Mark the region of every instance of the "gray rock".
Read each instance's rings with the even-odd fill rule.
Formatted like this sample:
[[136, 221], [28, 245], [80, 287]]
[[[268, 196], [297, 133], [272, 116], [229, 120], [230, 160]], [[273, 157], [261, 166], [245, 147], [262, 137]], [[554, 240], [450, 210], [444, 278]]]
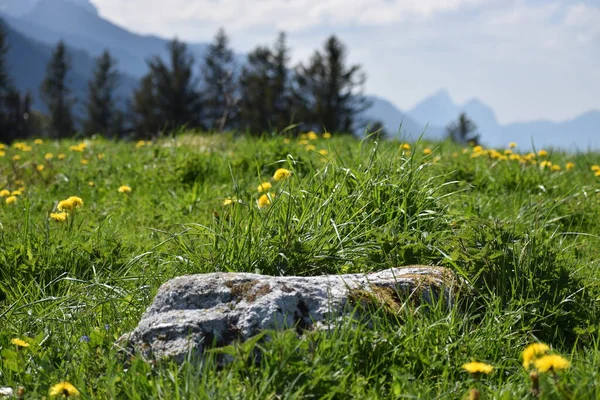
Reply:
[[276, 277], [245, 273], [215, 273], [184, 276], [170, 280], [161, 286], [153, 302], [143, 315], [135, 330], [122, 336], [116, 344], [128, 350], [138, 350], [147, 358], [172, 358], [181, 363], [189, 353], [201, 354], [208, 345], [225, 346], [237, 339], [245, 340], [267, 329], [295, 329], [300, 333], [305, 330], [326, 328], [343, 316], [367, 310], [356, 305], [376, 305], [397, 314], [404, 306], [430, 302], [442, 296], [450, 306], [456, 285], [455, 276], [448, 269], [423, 266], [411, 266], [385, 270], [369, 274], [356, 274], [303, 277]]

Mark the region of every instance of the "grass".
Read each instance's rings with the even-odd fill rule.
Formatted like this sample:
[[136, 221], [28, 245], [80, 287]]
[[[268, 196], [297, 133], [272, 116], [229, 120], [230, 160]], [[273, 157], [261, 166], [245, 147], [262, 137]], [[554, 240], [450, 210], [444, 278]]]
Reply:
[[[551, 151], [545, 155], [461, 147], [448, 143], [411, 143], [410, 151], [397, 142], [358, 141], [347, 137], [291, 140], [280, 137], [257, 139], [190, 133], [149, 143], [114, 142], [99, 138], [83, 142], [69, 141], [30, 142], [0, 149], [0, 190], [23, 190], [10, 205], [7, 192], [0, 205], [0, 387], [22, 388], [23, 398], [47, 397], [52, 386], [65, 380], [73, 384], [84, 398], [247, 399], [346, 398], [465, 398], [471, 388], [478, 388], [482, 398], [531, 398], [531, 379], [522, 366], [521, 353], [527, 344], [541, 340], [572, 363], [568, 370], [540, 376], [542, 399], [600, 399], [599, 278], [600, 240], [600, 181], [590, 169], [600, 162], [600, 154]], [[460, 294], [454, 307], [409, 308], [393, 314], [374, 309], [373, 326], [346, 319], [329, 332], [310, 332], [300, 337], [293, 331], [271, 333], [272, 341], [254, 341], [209, 351], [204, 360], [180, 365], [137, 358], [126, 362], [112, 345], [119, 336], [133, 329], [161, 284], [178, 275], [222, 271], [254, 272], [271, 275], [311, 275], [370, 272], [409, 264], [444, 265], [469, 282], [473, 290]], [[48, 218], [60, 200], [78, 195], [85, 203], [61, 223]], [[493, 373], [476, 379], [460, 367], [473, 359], [494, 365]], [[258, 208], [258, 185], [270, 181], [269, 204]], [[293, 171], [290, 178], [274, 182], [273, 174], [279, 167]], [[221, 368], [216, 361], [223, 352], [234, 356], [234, 362]], [[10, 340], [22, 338], [30, 346], [18, 347]], [[118, 192], [124, 184], [132, 189], [130, 193]]]

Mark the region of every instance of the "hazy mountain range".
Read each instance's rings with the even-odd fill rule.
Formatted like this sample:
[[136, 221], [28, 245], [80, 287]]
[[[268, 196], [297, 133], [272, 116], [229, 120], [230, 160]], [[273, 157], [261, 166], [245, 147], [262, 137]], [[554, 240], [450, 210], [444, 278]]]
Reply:
[[[155, 36], [135, 34], [100, 17], [94, 5], [88, 0], [0, 0], [0, 17], [4, 20], [10, 46], [8, 61], [10, 72], [20, 90], [30, 90], [36, 99], [35, 106], [41, 108], [38, 90], [45, 73], [46, 64], [56, 43], [61, 39], [68, 45], [73, 63], [73, 70], [69, 78], [75, 95], [81, 99], [85, 98], [87, 83], [94, 65], [93, 58], [97, 56], [107, 47], [118, 60], [122, 78], [117, 95], [123, 100], [130, 96], [139, 79], [147, 70], [146, 60], [154, 55], [167, 56], [166, 45], [169, 40]], [[456, 104], [446, 90], [441, 90], [407, 111], [400, 110], [390, 102], [377, 96], [370, 96], [373, 105], [367, 113], [369, 119], [383, 122], [388, 133], [411, 139], [418, 138], [422, 133], [425, 138], [437, 139], [445, 137], [445, 127], [463, 111], [476, 122], [484, 144], [502, 147], [513, 140], [525, 147], [530, 147], [532, 142], [538, 147], [555, 146], [584, 149], [588, 147], [600, 148], [600, 110], [591, 110], [572, 120], [563, 122], [539, 121], [505, 125], [499, 125], [492, 109], [477, 99], [471, 100], [464, 104]], [[190, 50], [198, 60], [205, 55], [207, 43], [188, 43]]]

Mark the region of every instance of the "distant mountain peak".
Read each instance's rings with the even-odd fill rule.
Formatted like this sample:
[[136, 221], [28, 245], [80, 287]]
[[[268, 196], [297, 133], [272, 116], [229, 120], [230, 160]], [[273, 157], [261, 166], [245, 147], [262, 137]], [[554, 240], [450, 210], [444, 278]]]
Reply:
[[98, 16], [98, 11], [96, 7], [92, 4], [90, 0], [37, 0], [37, 4], [35, 6], [31, 11], [34, 12], [39, 8], [44, 9], [48, 7], [56, 7], [75, 6], [80, 9], [84, 10]]

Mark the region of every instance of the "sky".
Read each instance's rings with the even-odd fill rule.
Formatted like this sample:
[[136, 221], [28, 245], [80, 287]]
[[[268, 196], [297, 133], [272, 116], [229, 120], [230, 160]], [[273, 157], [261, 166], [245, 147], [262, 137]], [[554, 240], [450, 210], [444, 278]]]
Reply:
[[447, 89], [454, 100], [461, 104], [475, 97], [493, 108], [500, 123], [506, 123], [544, 119], [559, 121], [572, 118], [590, 109], [600, 109], [600, 0], [226, 0], [91, 0], [103, 17], [136, 32], [183, 39], [192, 42], [209, 42], [219, 27], [224, 27], [231, 38], [232, 45], [237, 52], [248, 52], [256, 46], [272, 43], [280, 30], [287, 33], [292, 50], [293, 64], [306, 60], [331, 34], [335, 34], [349, 47], [348, 62], [362, 65], [368, 76], [367, 93], [384, 97], [403, 110], [408, 110], [424, 98], [441, 89]]

